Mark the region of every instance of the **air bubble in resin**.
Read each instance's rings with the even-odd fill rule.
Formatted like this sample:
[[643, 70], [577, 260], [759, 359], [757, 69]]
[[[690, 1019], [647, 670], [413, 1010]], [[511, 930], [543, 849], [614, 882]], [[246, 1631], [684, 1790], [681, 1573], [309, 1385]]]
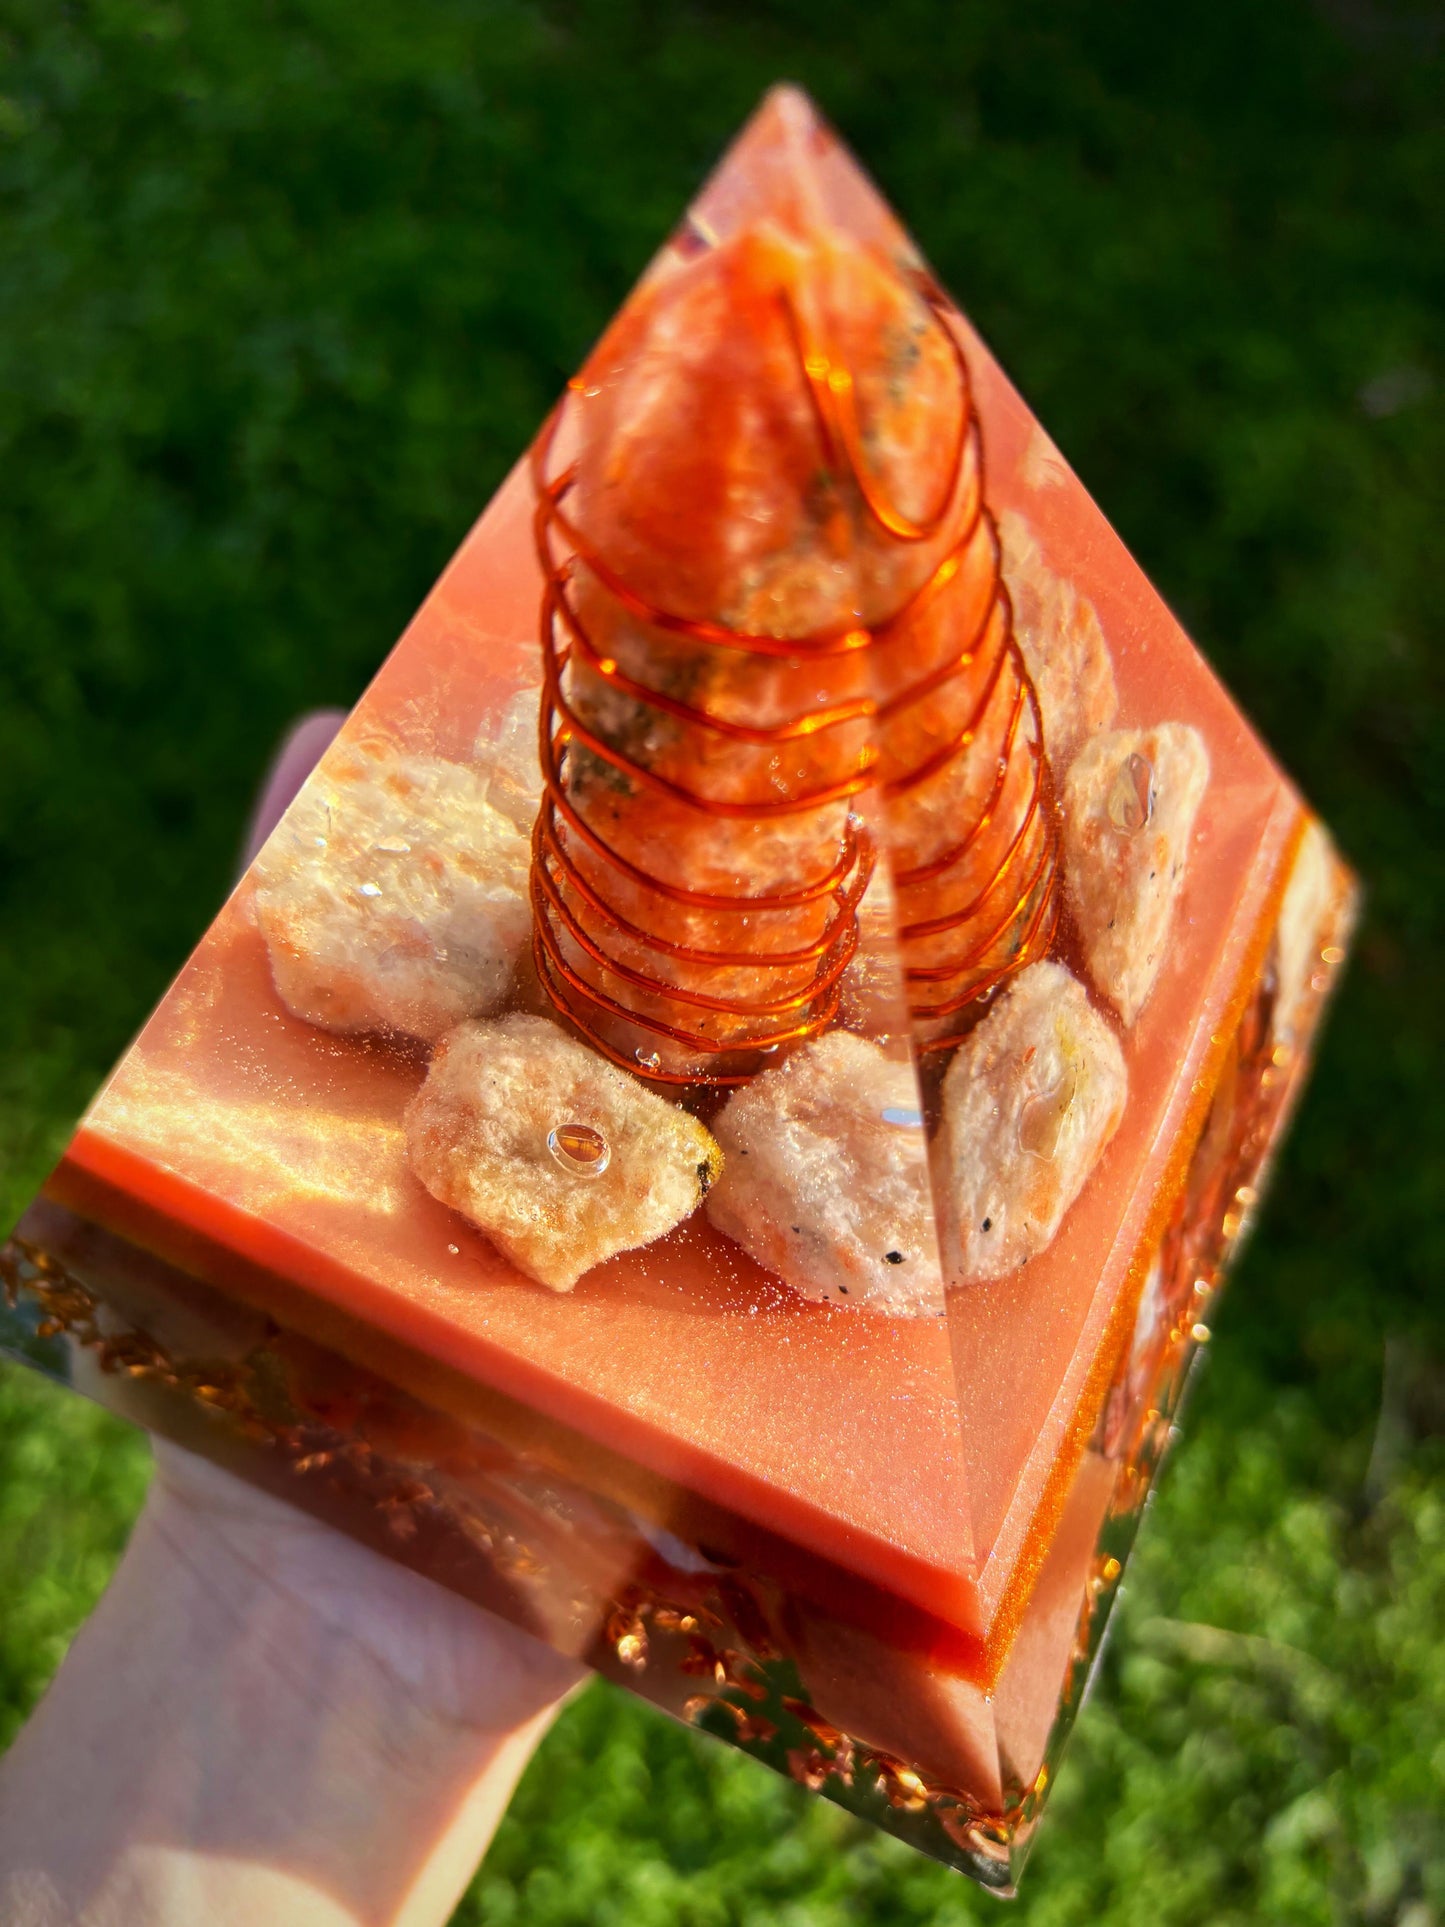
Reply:
[[1155, 778], [1152, 763], [1136, 750], [1121, 764], [1108, 794], [1106, 806], [1109, 819], [1116, 829], [1127, 835], [1137, 835], [1153, 817], [1156, 799]]
[[576, 1122], [566, 1122], [553, 1127], [548, 1133], [547, 1146], [556, 1163], [570, 1175], [582, 1177], [597, 1177], [605, 1171], [610, 1161], [610, 1147], [605, 1137], [592, 1126]]

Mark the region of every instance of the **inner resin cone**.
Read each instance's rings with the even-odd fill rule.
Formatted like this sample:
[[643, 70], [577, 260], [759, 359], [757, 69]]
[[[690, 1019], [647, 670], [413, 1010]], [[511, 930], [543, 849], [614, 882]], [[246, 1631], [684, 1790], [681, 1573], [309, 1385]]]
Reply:
[[922, 266], [777, 206], [724, 240], [693, 224], [603, 339], [540, 439], [534, 459], [543, 596], [545, 798], [535, 831], [533, 893], [538, 971], [554, 1003], [609, 1057], [667, 1083], [740, 1084], [775, 1052], [825, 1031], [837, 1018], [875, 864], [885, 852], [909, 1006], [924, 1048], [956, 1042], [971, 1004], [1048, 947], [1056, 917], [1057, 833], [1039, 704], [1013, 630], [996, 526], [984, 502], [982, 439], [954, 314]]

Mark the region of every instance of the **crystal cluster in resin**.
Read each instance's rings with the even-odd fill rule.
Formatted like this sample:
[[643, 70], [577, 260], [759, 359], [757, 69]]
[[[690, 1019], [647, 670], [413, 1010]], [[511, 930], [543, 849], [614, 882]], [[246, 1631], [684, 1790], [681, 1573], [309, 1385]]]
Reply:
[[798, 94], [771, 95], [615, 318], [89, 1113], [6, 1253], [7, 1343], [133, 1416], [269, 1485], [999, 1889], [1010, 1887], [1056, 1764], [1215, 1289], [1250, 1212], [1350, 928], [1351, 882], [1319, 829], [872, 187]]

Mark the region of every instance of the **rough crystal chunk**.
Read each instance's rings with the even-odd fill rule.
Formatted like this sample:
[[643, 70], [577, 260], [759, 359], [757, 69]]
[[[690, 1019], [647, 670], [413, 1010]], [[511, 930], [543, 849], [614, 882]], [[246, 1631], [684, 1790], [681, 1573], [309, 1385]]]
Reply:
[[1106, 731], [1092, 737], [1071, 765], [1065, 782], [1063, 806], [1066, 885], [1092, 981], [1130, 1027], [1149, 997], [1165, 959], [1176, 903], [1185, 887], [1191, 836], [1209, 779], [1209, 755], [1200, 731], [1186, 723], [1166, 722], [1149, 729]]
[[395, 1031], [431, 1040], [463, 1018], [494, 1010], [509, 990], [530, 935], [527, 890], [529, 843], [524, 833], [488, 801], [486, 771], [405, 750], [383, 737], [350, 743], [335, 752], [293, 805], [256, 864], [254, 902], [278, 994], [294, 1015], [339, 1032]]
[[717, 1146], [702, 1125], [591, 1053], [545, 1018], [517, 1015], [463, 1025], [439, 1040], [421, 1087], [403, 1117], [411, 1166], [433, 1196], [463, 1215], [529, 1276], [556, 1291], [569, 1291], [585, 1273], [617, 1253], [650, 1243], [692, 1214], [722, 1166]]
[[910, 1064], [889, 1059], [872, 1040], [837, 1031], [803, 1047], [777, 1069], [765, 1071], [729, 1101], [713, 1127], [726, 1158], [722, 1179], [709, 1197], [706, 1212], [714, 1225], [807, 1299], [853, 1303], [903, 1313], [939, 1313], [943, 1308], [935, 1226], [926, 1178], [926, 1142], [916, 1083]]
[[943, 1085], [943, 1123], [936, 1149], [937, 1188], [943, 1204], [942, 1236], [949, 1283], [966, 1284], [1007, 1275], [1048, 1247], [1117, 1128], [1127, 1099], [1127, 1071], [1119, 1042], [1075, 979], [1061, 964], [1042, 961], [1017, 977], [953, 1058]]
[[1019, 642], [1039, 697], [1051, 766], [1061, 775], [1067, 772], [1080, 749], [1099, 731], [1110, 728], [1117, 712], [1118, 698], [1111, 655], [1094, 605], [1080, 593], [1076, 582], [1050, 567], [1034, 527], [1021, 513], [1011, 510], [1000, 516], [1003, 573], [1010, 595]]

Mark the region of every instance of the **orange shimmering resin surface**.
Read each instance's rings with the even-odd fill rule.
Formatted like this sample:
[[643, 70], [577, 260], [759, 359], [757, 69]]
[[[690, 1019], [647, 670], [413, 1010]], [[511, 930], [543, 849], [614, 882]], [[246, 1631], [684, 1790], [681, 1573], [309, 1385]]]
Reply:
[[[707, 1158], [676, 1221], [550, 1291], [503, 1256], [501, 1230], [416, 1165], [413, 1136], [434, 1038], [325, 1024], [282, 985], [265, 859], [240, 886], [84, 1119], [40, 1206], [214, 1291], [337, 1364], [451, 1427], [471, 1428], [600, 1507], [595, 1574], [573, 1547], [569, 1597], [612, 1601], [598, 1661], [679, 1711], [730, 1638], [760, 1667], [791, 1665], [794, 1742], [739, 1700], [720, 1729], [839, 1798], [866, 1752], [882, 1818], [933, 1851], [996, 1859], [1049, 1777], [1049, 1734], [1087, 1659], [1091, 1607], [1118, 1574], [1108, 1522], [1133, 1518], [1153, 1462], [1145, 1437], [1198, 1318], [1302, 1065], [1328, 962], [1342, 954], [1350, 887], [1294, 793], [967, 322], [941, 295], [878, 194], [797, 95], [766, 102], [390, 656], [290, 816], [294, 838], [337, 773], [384, 748], [412, 772], [461, 766], [496, 784], [496, 747], [511, 729], [541, 752], [531, 800], [505, 822], [478, 804], [426, 887], [532, 918], [508, 988], [468, 1007], [474, 1021], [561, 1026], [553, 1158], [568, 1181], [612, 1182], [626, 1224], [625, 1144], [604, 1145], [587, 1109], [587, 1063], [621, 1067], [615, 1102], [666, 1135], [654, 1097], [718, 1132], [731, 1185], [766, 1143], [718, 1114], [733, 1090], [780, 1092], [790, 1048], [845, 1026], [916, 1154], [888, 1179], [931, 1228], [918, 1247], [874, 1255], [925, 1280], [904, 1300], [848, 1301], [848, 1250], [793, 1277], [749, 1257], [748, 1204], [709, 1216]], [[1004, 1078], [989, 1047], [1021, 985], [1063, 986], [1057, 1011], [1022, 1055], [1020, 1123], [999, 1175], [965, 1135], [969, 1099], [949, 1061]], [[391, 830], [327, 898], [379, 916], [402, 897], [389, 863], [433, 858]], [[1098, 836], [1120, 838], [1113, 883], [1091, 876], [1065, 811], [1096, 808], [1084, 777], [1105, 746]], [[1125, 985], [1102, 974], [1107, 886], [1138, 933]], [[494, 1192], [516, 1150], [480, 1095], [476, 1141]], [[413, 906], [385, 942], [457, 966]], [[989, 1266], [990, 1186], [1006, 1199], [1018, 1261]], [[347, 1430], [366, 1400], [315, 1393], [308, 1422]], [[838, 1126], [838, 1185], [869, 1191], [867, 1157]], [[1053, 1203], [1070, 1157], [1083, 1177]], [[400, 1459], [426, 1461], [425, 1426]]]

